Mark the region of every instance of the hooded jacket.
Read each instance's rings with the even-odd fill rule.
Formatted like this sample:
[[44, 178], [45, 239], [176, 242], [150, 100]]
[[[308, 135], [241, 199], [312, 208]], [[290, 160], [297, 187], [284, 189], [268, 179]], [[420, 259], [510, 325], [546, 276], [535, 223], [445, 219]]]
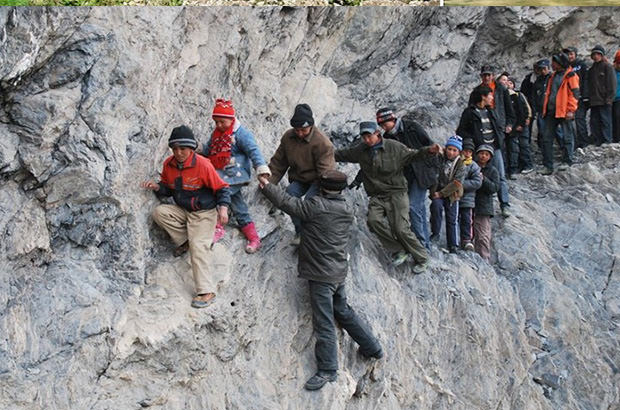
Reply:
[[[577, 74], [573, 72], [572, 67], [568, 67], [564, 72], [560, 73], [563, 76], [562, 81], [556, 96], [555, 113], [548, 113], [557, 118], [566, 118], [567, 112], [574, 112], [577, 110], [579, 95], [579, 78]], [[543, 116], [547, 116], [547, 107], [549, 99], [554, 78], [558, 73], [554, 72], [550, 77], [547, 83], [543, 105]]]

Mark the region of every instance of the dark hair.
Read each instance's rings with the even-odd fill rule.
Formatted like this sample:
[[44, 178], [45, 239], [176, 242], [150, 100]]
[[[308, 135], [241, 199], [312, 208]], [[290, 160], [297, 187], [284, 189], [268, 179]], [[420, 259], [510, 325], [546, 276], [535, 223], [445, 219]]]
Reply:
[[480, 103], [482, 101], [483, 97], [487, 96], [489, 93], [493, 93], [490, 87], [484, 85], [480, 85], [480, 86], [475, 87], [470, 96], [470, 101], [469, 99], [470, 104], [476, 105]]

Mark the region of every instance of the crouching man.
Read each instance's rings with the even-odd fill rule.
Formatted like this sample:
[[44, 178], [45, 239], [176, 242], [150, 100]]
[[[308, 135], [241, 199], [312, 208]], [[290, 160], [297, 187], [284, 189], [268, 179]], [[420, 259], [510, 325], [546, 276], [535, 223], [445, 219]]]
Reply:
[[152, 214], [154, 221], [167, 232], [177, 247], [174, 255], [180, 255], [189, 248], [196, 293], [190, 306], [197, 308], [206, 307], [215, 297], [215, 293], [208, 289], [209, 283], [208, 279], [212, 255], [211, 247], [217, 223], [224, 224], [228, 223], [228, 207], [230, 203], [230, 195], [229, 186], [219, 176], [209, 159], [196, 154], [197, 143], [192, 131], [187, 126], [180, 126], [173, 130], [169, 139], [169, 146], [174, 153], [164, 161], [160, 183], [150, 181], [141, 183], [142, 188], [153, 190], [159, 198], [173, 196], [176, 205], [164, 204], [157, 206]]
[[289, 195], [262, 175], [258, 179], [263, 193], [274, 205], [290, 215], [300, 218], [303, 229], [301, 230], [298, 263], [298, 273], [301, 278], [309, 280], [310, 297], [313, 314], [313, 325], [316, 339], [315, 352], [318, 370], [305, 384], [306, 390], [318, 390], [328, 383], [336, 380], [338, 366], [335, 322], [336, 320], [360, 346], [360, 353], [366, 357], [381, 358], [383, 354], [381, 346], [368, 325], [358, 317], [354, 310], [347, 303], [344, 284], [348, 269], [347, 250], [353, 218], [352, 208], [341, 194], [342, 190], [347, 187], [347, 176], [339, 171], [329, 170], [323, 173], [319, 180], [320, 195], [304, 200]]

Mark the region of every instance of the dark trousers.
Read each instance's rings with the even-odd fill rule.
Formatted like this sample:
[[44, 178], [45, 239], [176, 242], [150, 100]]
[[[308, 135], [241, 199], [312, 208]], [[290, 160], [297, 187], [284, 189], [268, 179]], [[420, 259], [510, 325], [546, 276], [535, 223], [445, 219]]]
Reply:
[[612, 109], [612, 124], [613, 142], [620, 142], [620, 100], [613, 102]]
[[586, 118], [588, 108], [586, 104], [581, 100], [579, 102], [577, 111], [575, 113], [575, 123], [576, 127], [575, 146], [577, 148], [582, 148], [592, 143], [588, 134], [588, 130]]
[[506, 142], [508, 154], [508, 175], [518, 173], [520, 169], [527, 169], [532, 168], [532, 163], [529, 139], [529, 129], [525, 126], [520, 132], [515, 130], [508, 136]]
[[361, 320], [347, 302], [344, 284], [335, 284], [323, 282], [309, 281], [310, 297], [313, 315], [313, 326], [316, 339], [315, 352], [318, 370], [325, 371], [334, 371], [338, 370], [337, 345], [337, 340], [335, 324], [336, 320], [340, 324], [360, 347], [360, 352], [368, 357], [382, 349], [379, 343], [368, 324]]
[[[318, 194], [319, 192], [319, 188], [318, 183], [305, 183], [297, 181], [292, 181], [285, 190], [290, 195], [295, 197], [300, 198], [305, 195], [305, 199], [308, 199]], [[302, 226], [300, 218], [291, 215], [291, 219], [294, 225], [296, 234], [298, 234], [301, 232]]]
[[434, 236], [440, 234], [443, 220], [443, 214], [445, 211], [446, 219], [446, 234], [448, 247], [453, 247], [458, 246], [457, 225], [459, 207], [458, 206], [458, 201], [451, 203], [449, 199], [445, 198], [441, 198], [439, 199], [433, 199], [431, 203], [431, 231]]
[[593, 142], [597, 145], [601, 145], [603, 143], [608, 143], [612, 142], [612, 107], [610, 103], [609, 105], [595, 106], [591, 107], [590, 128], [591, 126], [592, 138]]
[[472, 242], [473, 238], [473, 208], [461, 207], [459, 210], [459, 228], [460, 234], [461, 244], [468, 242]]
[[562, 118], [558, 118], [548, 115], [545, 119], [545, 129], [543, 137], [543, 165], [547, 168], [553, 170], [553, 141], [557, 134], [558, 125], [561, 129], [563, 141], [562, 147], [563, 153], [563, 159], [567, 164], [572, 165], [573, 152], [574, 148], [574, 141], [575, 127], [574, 120], [569, 120]]

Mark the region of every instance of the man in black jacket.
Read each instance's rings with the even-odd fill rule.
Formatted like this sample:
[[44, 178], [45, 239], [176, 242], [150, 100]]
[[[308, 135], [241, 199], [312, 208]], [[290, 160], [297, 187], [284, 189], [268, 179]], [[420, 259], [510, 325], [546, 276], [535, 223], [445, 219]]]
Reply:
[[[419, 161], [415, 161], [405, 168], [404, 172], [408, 185], [409, 207], [411, 229], [422, 244], [430, 251], [430, 235], [425, 203], [427, 196], [428, 188], [437, 182], [439, 161], [438, 156], [430, 156]], [[410, 148], [417, 150], [432, 145], [432, 141], [423, 127], [416, 121], [395, 116], [393, 109], [385, 107], [378, 110], [376, 114], [378, 124], [384, 131], [384, 138], [397, 140]]]
[[354, 310], [348, 305], [345, 292], [344, 283], [348, 271], [347, 250], [353, 219], [353, 210], [340, 192], [347, 186], [347, 176], [339, 171], [329, 170], [321, 175], [319, 180], [320, 194], [309, 199], [304, 200], [291, 196], [263, 176], [259, 176], [259, 185], [263, 193], [274, 205], [290, 215], [300, 218], [303, 228], [301, 232], [298, 262], [298, 272], [300, 277], [309, 281], [310, 298], [313, 314], [313, 325], [316, 339], [315, 352], [318, 370], [305, 384], [306, 390], [318, 390], [328, 383], [336, 380], [338, 366], [335, 321], [339, 323], [360, 346], [360, 352], [364, 357], [380, 359], [383, 355], [382, 348], [368, 325], [358, 317]]
[[612, 120], [612, 104], [615, 97], [616, 89], [616, 75], [613, 67], [607, 60], [605, 56], [605, 51], [602, 46], [598, 45], [592, 48], [591, 57], [594, 62], [592, 66], [588, 71], [588, 85], [587, 89], [591, 111], [590, 124], [593, 142], [598, 145], [612, 142], [612, 128], [611, 124]]
[[585, 60], [577, 58], [577, 48], [572, 46], [571, 46], [564, 49], [563, 51], [568, 57], [569, 62], [574, 71], [578, 74], [579, 80], [579, 84], [581, 95], [578, 102], [578, 108], [575, 114], [576, 135], [575, 148], [582, 148], [592, 143], [588, 134], [588, 130], [586, 118], [587, 112], [589, 108], [589, 100], [586, 96], [588, 95], [587, 90], [587, 78], [588, 66]]
[[498, 124], [493, 110], [488, 108], [493, 100], [493, 94], [491, 88], [484, 86], [479, 86], [474, 90], [470, 96], [470, 104], [462, 113], [456, 133], [464, 139], [471, 139], [474, 143], [476, 148], [483, 144], [487, 144], [491, 146], [495, 149], [492, 159], [492, 165], [498, 170], [500, 177], [500, 188], [498, 192], [502, 216], [507, 217], [510, 215], [508, 211], [509, 203], [508, 185], [506, 180], [504, 162], [502, 152], [504, 148], [504, 133]]

